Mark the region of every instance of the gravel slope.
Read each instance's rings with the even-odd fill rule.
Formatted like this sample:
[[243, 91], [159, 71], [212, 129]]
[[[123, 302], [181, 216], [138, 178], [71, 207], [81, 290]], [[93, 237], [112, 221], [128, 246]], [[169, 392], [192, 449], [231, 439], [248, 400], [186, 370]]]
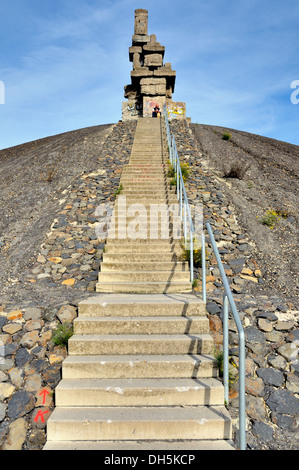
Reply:
[[[191, 124], [190, 127], [197, 144], [202, 165], [212, 171], [237, 211], [239, 223], [246, 231], [255, 244], [258, 264], [262, 266], [264, 277], [270, 289], [274, 288], [285, 294], [296, 297], [299, 292], [298, 230], [299, 212], [299, 147], [291, 144], [240, 131], [214, 126]], [[280, 217], [272, 228], [260, 222], [269, 209], [287, 215]], [[227, 177], [231, 168], [236, 164], [243, 173], [242, 178]], [[231, 132], [231, 140], [225, 141], [222, 137], [224, 132]]]

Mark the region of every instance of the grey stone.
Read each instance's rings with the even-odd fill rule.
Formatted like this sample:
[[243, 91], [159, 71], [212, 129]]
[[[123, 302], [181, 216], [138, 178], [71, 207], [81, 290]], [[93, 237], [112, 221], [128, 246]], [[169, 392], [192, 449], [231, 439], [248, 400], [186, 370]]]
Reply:
[[0, 403], [0, 422], [3, 421], [6, 415], [6, 405], [4, 403]]
[[288, 430], [295, 430], [296, 426], [296, 419], [292, 416], [290, 416], [273, 412], [271, 417], [273, 422], [279, 426], [280, 428]]
[[21, 418], [17, 420], [10, 424], [7, 439], [3, 447], [3, 450], [22, 450], [22, 447], [25, 440], [26, 439], [27, 425], [26, 421]]
[[288, 362], [292, 361], [295, 362], [298, 358], [298, 354], [299, 350], [298, 346], [299, 345], [294, 342], [292, 343], [288, 343], [283, 345], [278, 349], [278, 353], [284, 357]]
[[274, 355], [276, 356], [269, 356], [268, 359], [268, 364], [273, 367], [280, 370], [284, 370], [287, 364], [287, 362], [283, 357], [279, 355]]
[[29, 363], [32, 358], [31, 354], [28, 352], [26, 348], [19, 348], [17, 352], [15, 358], [15, 362], [17, 367], [21, 367], [28, 363]]
[[6, 344], [4, 348], [4, 357], [10, 356], [14, 354], [18, 347], [18, 345], [14, 343], [8, 343], [10, 344]]
[[299, 399], [294, 396], [291, 392], [285, 389], [277, 390], [270, 395], [266, 402], [270, 409], [278, 413], [283, 414], [293, 415], [299, 413]]
[[273, 429], [268, 425], [263, 422], [259, 421], [255, 421], [253, 424], [252, 429], [252, 433], [260, 439], [265, 442], [271, 441], [273, 438]]
[[42, 315], [42, 310], [39, 308], [31, 307], [27, 309], [23, 316], [25, 320], [35, 320], [40, 319]]
[[8, 417], [15, 420], [31, 411], [34, 407], [34, 397], [25, 391], [17, 391], [8, 403], [7, 412]]
[[278, 317], [272, 312], [268, 312], [262, 311], [261, 313], [259, 310], [256, 316], [258, 317], [256, 318], [264, 318], [270, 321], [277, 321], [278, 319]]
[[278, 387], [282, 385], [284, 381], [284, 377], [282, 373], [279, 371], [273, 368], [268, 367], [270, 368], [262, 368], [257, 370], [257, 375], [262, 378], [265, 384], [276, 386]]
[[245, 337], [248, 342], [259, 343], [265, 343], [265, 338], [262, 332], [258, 329], [254, 327], [250, 326], [245, 329]]
[[209, 312], [207, 313], [213, 314], [211, 315], [217, 314], [221, 312], [221, 307], [217, 304], [213, 302], [208, 302], [206, 305], [206, 310]]
[[0, 316], [0, 329], [6, 324], [7, 320], [7, 318], [3, 316]]

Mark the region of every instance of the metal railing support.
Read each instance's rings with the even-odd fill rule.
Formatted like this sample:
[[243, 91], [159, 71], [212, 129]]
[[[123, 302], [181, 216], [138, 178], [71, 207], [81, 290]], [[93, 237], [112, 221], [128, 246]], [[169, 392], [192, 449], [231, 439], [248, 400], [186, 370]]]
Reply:
[[224, 394], [224, 399], [226, 404], [230, 403], [229, 402], [229, 351], [228, 328], [228, 298], [226, 294], [223, 295], [223, 372]]
[[[206, 225], [215, 256], [225, 292], [225, 302], [223, 310], [224, 314], [225, 322], [223, 322], [223, 333], [225, 336], [224, 344], [225, 350], [225, 358], [223, 358], [223, 368], [227, 368], [226, 371], [225, 387], [227, 387], [228, 381], [228, 303], [229, 305], [238, 331], [239, 341], [239, 445], [241, 450], [246, 450], [246, 426], [245, 403], [245, 334], [231, 291], [219, 253], [210, 224], [207, 223]], [[228, 390], [227, 392], [227, 404], [228, 402]]]
[[203, 231], [202, 230], [201, 243], [201, 249], [202, 269], [202, 298], [204, 302], [205, 304], [206, 302], [206, 260], [205, 241], [205, 236]]

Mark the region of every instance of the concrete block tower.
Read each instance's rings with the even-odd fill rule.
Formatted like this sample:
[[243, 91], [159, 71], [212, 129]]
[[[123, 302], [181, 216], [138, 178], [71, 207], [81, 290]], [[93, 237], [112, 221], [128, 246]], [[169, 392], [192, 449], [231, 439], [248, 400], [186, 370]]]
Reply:
[[185, 103], [172, 101], [172, 96], [175, 86], [176, 73], [172, 68], [170, 63], [163, 63], [165, 51], [165, 47], [156, 41], [156, 34], [148, 35], [148, 11], [144, 9], [136, 9], [135, 16], [134, 33], [132, 37], [132, 45], [129, 49], [129, 59], [133, 64], [133, 69], [131, 72], [131, 83], [124, 87], [124, 97], [128, 100], [122, 103], [122, 121], [136, 119], [139, 117], [151, 117], [154, 107], [157, 106], [161, 109], [166, 102], [169, 118], [186, 118]]

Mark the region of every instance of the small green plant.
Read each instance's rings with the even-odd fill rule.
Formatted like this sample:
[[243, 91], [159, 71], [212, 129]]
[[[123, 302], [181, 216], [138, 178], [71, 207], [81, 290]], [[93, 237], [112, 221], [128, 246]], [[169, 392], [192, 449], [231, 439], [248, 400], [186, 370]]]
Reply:
[[[237, 370], [236, 372], [237, 366], [232, 357], [229, 360], [228, 378], [229, 384], [229, 389], [230, 389], [237, 379]], [[215, 349], [214, 352], [214, 356], [216, 360], [216, 364], [218, 369], [219, 377], [223, 379], [223, 370], [224, 356], [223, 351], [219, 349]]]
[[[198, 268], [202, 266], [202, 249], [201, 245], [199, 248], [197, 241], [194, 239], [193, 244], [194, 242], [193, 257], [193, 264], [195, 268]], [[189, 247], [186, 247], [184, 241], [182, 240], [180, 244], [182, 249], [181, 260], [190, 262], [190, 251]], [[208, 265], [209, 255], [206, 249], [206, 261]]]
[[116, 196], [120, 194], [123, 189], [123, 188], [122, 184], [120, 184], [117, 190], [114, 192], [114, 196]]
[[192, 287], [194, 288], [198, 286], [198, 279], [194, 279], [192, 282]]
[[276, 211], [272, 210], [268, 210], [265, 215], [264, 215], [260, 221], [263, 225], [270, 226], [268, 227], [273, 228], [276, 223], [280, 220], [279, 214]]
[[218, 369], [219, 377], [223, 378], [223, 351], [219, 350], [215, 350], [214, 352], [214, 356], [216, 360], [216, 364]]
[[224, 132], [222, 135], [222, 139], [228, 141], [231, 139], [231, 133], [227, 132]]
[[[167, 176], [171, 178], [170, 185], [172, 186], [176, 186], [177, 182], [177, 174], [174, 167], [172, 166], [170, 162], [168, 162], [169, 164], [169, 170], [168, 168]], [[190, 170], [189, 165], [187, 162], [180, 163], [182, 176], [184, 182], [187, 180], [190, 174]]]
[[181, 162], [181, 170], [184, 183], [188, 178], [190, 174], [190, 170], [189, 165], [187, 162], [183, 162], [182, 164]]
[[73, 333], [73, 327], [71, 324], [67, 323], [63, 323], [58, 326], [53, 332], [52, 340], [55, 345], [66, 346], [67, 346], [68, 342], [68, 340], [72, 337]]

